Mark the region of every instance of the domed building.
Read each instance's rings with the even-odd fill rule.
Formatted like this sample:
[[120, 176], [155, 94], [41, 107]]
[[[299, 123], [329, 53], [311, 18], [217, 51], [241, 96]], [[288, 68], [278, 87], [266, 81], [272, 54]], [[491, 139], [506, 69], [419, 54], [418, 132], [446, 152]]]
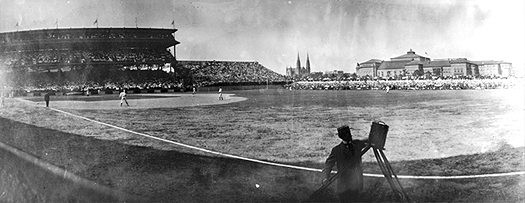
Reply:
[[427, 76], [442, 76], [446, 77], [455, 76], [501, 76], [505, 77], [512, 74], [512, 64], [507, 62], [499, 61], [471, 61], [465, 58], [453, 58], [437, 59], [431, 60], [429, 57], [417, 54], [411, 48], [407, 53], [393, 58], [388, 61], [373, 59], [357, 64], [356, 69], [356, 74], [361, 77], [365, 76], [387, 78], [395, 78], [426, 75]]

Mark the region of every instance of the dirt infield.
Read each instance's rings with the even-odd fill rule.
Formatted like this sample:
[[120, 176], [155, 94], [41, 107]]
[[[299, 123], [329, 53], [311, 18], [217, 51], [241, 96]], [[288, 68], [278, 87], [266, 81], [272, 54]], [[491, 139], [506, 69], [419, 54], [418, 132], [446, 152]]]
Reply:
[[[243, 101], [248, 98], [238, 97], [232, 94], [223, 94], [224, 100], [218, 100], [218, 94], [186, 94], [174, 93], [172, 94], [128, 94], [127, 100], [130, 106], [123, 105], [127, 108], [136, 109], [161, 108], [195, 107], [200, 106], [217, 105]], [[120, 101], [117, 95], [94, 95], [92, 96], [52, 96], [51, 99], [50, 106], [65, 109], [88, 110], [102, 110], [115, 109], [119, 107]], [[36, 105], [44, 105], [42, 98], [34, 97], [27, 97], [21, 99], [36, 102]]]

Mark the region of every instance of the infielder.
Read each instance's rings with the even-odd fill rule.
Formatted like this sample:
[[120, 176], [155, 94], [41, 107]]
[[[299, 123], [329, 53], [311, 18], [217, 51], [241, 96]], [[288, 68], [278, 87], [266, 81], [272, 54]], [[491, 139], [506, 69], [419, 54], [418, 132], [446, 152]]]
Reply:
[[128, 107], [129, 105], [126, 98], [127, 95], [126, 90], [124, 90], [120, 93], [119, 97], [121, 98], [120, 105], [121, 107], [123, 104], [124, 101]]
[[219, 87], [219, 100], [224, 100], [222, 93], [222, 87]]

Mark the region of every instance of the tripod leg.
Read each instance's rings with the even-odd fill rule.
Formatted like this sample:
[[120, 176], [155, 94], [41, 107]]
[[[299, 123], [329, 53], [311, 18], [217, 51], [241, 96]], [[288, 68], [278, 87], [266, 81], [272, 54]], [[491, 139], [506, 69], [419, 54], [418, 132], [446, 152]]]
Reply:
[[383, 173], [386, 177], [391, 177], [392, 174], [390, 172], [386, 166], [384, 159], [379, 152], [379, 150], [378, 149], [374, 149], [374, 154]]
[[386, 157], [386, 156], [382, 150], [378, 149], [378, 150], [380, 153], [385, 162], [385, 164], [387, 168], [391, 173], [394, 177], [400, 189], [400, 192], [404, 201], [410, 201], [400, 182], [391, 165]]
[[373, 151], [379, 166], [383, 174], [391, 188], [393, 192], [397, 195], [399, 195], [399, 192], [396, 187], [392, 179], [392, 175], [386, 166], [382, 157], [378, 150], [379, 149], [374, 148]]

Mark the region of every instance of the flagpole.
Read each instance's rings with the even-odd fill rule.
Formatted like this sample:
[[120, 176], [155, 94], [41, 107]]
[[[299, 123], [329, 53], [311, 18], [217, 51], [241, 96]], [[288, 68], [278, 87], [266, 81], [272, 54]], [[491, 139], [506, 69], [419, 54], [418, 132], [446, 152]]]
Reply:
[[94, 20], [93, 25], [97, 24], [96, 25], [97, 29], [98, 27], [98, 16], [95, 21]]

